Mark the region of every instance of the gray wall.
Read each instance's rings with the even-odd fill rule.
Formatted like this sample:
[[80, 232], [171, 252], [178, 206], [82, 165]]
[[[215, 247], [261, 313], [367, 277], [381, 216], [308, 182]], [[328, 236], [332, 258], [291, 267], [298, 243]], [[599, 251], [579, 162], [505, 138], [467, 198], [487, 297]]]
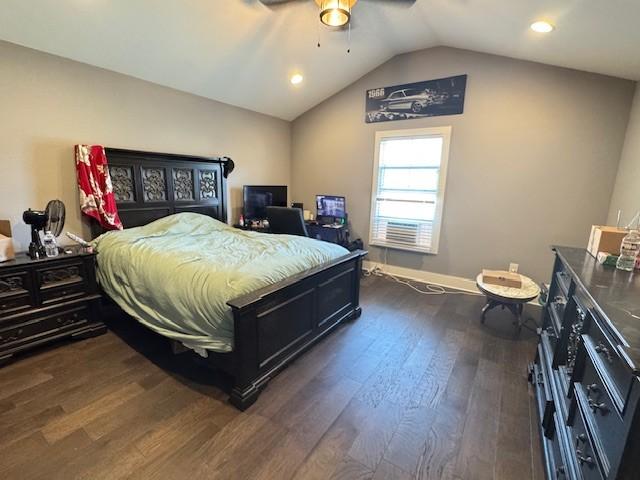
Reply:
[[[548, 280], [551, 264], [550, 244], [586, 245], [591, 224], [605, 221], [622, 147], [634, 86], [630, 81], [451, 48], [435, 48], [397, 56], [294, 121], [292, 132], [292, 199], [312, 206], [315, 193], [346, 195], [354, 235], [368, 239], [375, 131], [446, 125], [453, 127], [440, 250], [436, 256], [389, 250], [388, 262], [399, 266], [472, 278], [482, 267], [503, 268], [511, 261], [521, 264], [520, 271], [538, 280]], [[468, 73], [467, 95], [464, 115], [370, 124], [364, 122], [365, 89], [443, 77]], [[379, 260], [383, 257], [379, 248], [370, 247], [370, 259]]]
[[636, 90], [622, 154], [609, 210], [609, 223], [615, 224], [619, 208], [623, 211], [622, 218], [623, 223], [629, 222], [640, 208], [640, 86], [636, 86]]
[[237, 168], [230, 177], [231, 202], [236, 219], [241, 205], [241, 186], [246, 183], [290, 184], [290, 123], [83, 64], [0, 41], [0, 219], [10, 219], [19, 248], [25, 248], [28, 243], [28, 228], [21, 220], [22, 211], [28, 208], [43, 208], [49, 199], [60, 198], [67, 206], [67, 223], [65, 230], [88, 234], [81, 224], [75, 175], [73, 145], [79, 143], [101, 144], [112, 147], [201, 155], [228, 155], [234, 159]]

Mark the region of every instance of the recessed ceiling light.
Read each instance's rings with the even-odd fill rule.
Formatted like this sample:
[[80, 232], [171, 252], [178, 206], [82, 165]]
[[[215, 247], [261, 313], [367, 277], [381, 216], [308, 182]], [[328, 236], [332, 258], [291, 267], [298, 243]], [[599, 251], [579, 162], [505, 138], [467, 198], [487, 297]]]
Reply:
[[533, 23], [532, 23], [530, 27], [531, 29], [532, 30], [538, 33], [548, 33], [554, 30], [554, 26], [548, 22], [544, 21], [537, 21]]
[[296, 85], [300, 84], [303, 80], [303, 76], [302, 75], [298, 73], [291, 76], [290, 80], [291, 84]]

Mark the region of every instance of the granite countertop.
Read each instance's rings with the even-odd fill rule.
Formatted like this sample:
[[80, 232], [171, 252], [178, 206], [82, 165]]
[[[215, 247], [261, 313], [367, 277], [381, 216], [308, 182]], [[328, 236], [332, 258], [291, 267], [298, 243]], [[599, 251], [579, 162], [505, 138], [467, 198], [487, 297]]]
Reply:
[[559, 254], [580, 284], [582, 288], [590, 297], [596, 307], [597, 314], [607, 323], [607, 327], [618, 337], [619, 343], [618, 349], [634, 372], [640, 375], [640, 272], [627, 272], [619, 270], [614, 267], [601, 265], [585, 249], [569, 247], [553, 246], [554, 250]]

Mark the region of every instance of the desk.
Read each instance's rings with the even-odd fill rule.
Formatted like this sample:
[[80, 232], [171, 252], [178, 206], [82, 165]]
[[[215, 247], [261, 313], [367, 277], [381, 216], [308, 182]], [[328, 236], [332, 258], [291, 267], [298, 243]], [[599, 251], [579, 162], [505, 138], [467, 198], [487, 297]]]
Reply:
[[345, 225], [333, 226], [335, 225], [325, 226], [314, 223], [306, 222], [306, 227], [310, 237], [319, 240], [325, 241], [347, 247], [349, 243], [349, 233], [348, 229]]
[[[346, 225], [338, 225], [324, 226], [315, 222], [310, 222], [304, 221], [310, 238], [337, 244], [348, 248], [350, 243], [349, 236], [349, 231]], [[239, 229], [264, 233], [271, 233], [268, 227], [253, 225], [242, 225], [237, 224], [233, 226]]]

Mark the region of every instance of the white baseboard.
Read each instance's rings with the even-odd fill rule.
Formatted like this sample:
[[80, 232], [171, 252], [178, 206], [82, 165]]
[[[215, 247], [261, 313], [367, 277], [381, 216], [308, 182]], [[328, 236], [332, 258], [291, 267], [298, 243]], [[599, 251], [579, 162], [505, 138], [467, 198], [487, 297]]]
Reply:
[[368, 270], [378, 266], [386, 273], [406, 279], [460, 290], [475, 293], [479, 293], [475, 280], [460, 277], [413, 269], [391, 265], [386, 265], [376, 262], [365, 260], [363, 263], [363, 267]]
[[[379, 262], [374, 262], [367, 260], [363, 260], [363, 268], [369, 270], [377, 266], [384, 272], [405, 279], [469, 292], [476, 293], [481, 293], [478, 289], [475, 280], [462, 277], [455, 276], [420, 270], [413, 269], [391, 265], [386, 265]], [[528, 303], [531, 305], [540, 306], [536, 298]]]

